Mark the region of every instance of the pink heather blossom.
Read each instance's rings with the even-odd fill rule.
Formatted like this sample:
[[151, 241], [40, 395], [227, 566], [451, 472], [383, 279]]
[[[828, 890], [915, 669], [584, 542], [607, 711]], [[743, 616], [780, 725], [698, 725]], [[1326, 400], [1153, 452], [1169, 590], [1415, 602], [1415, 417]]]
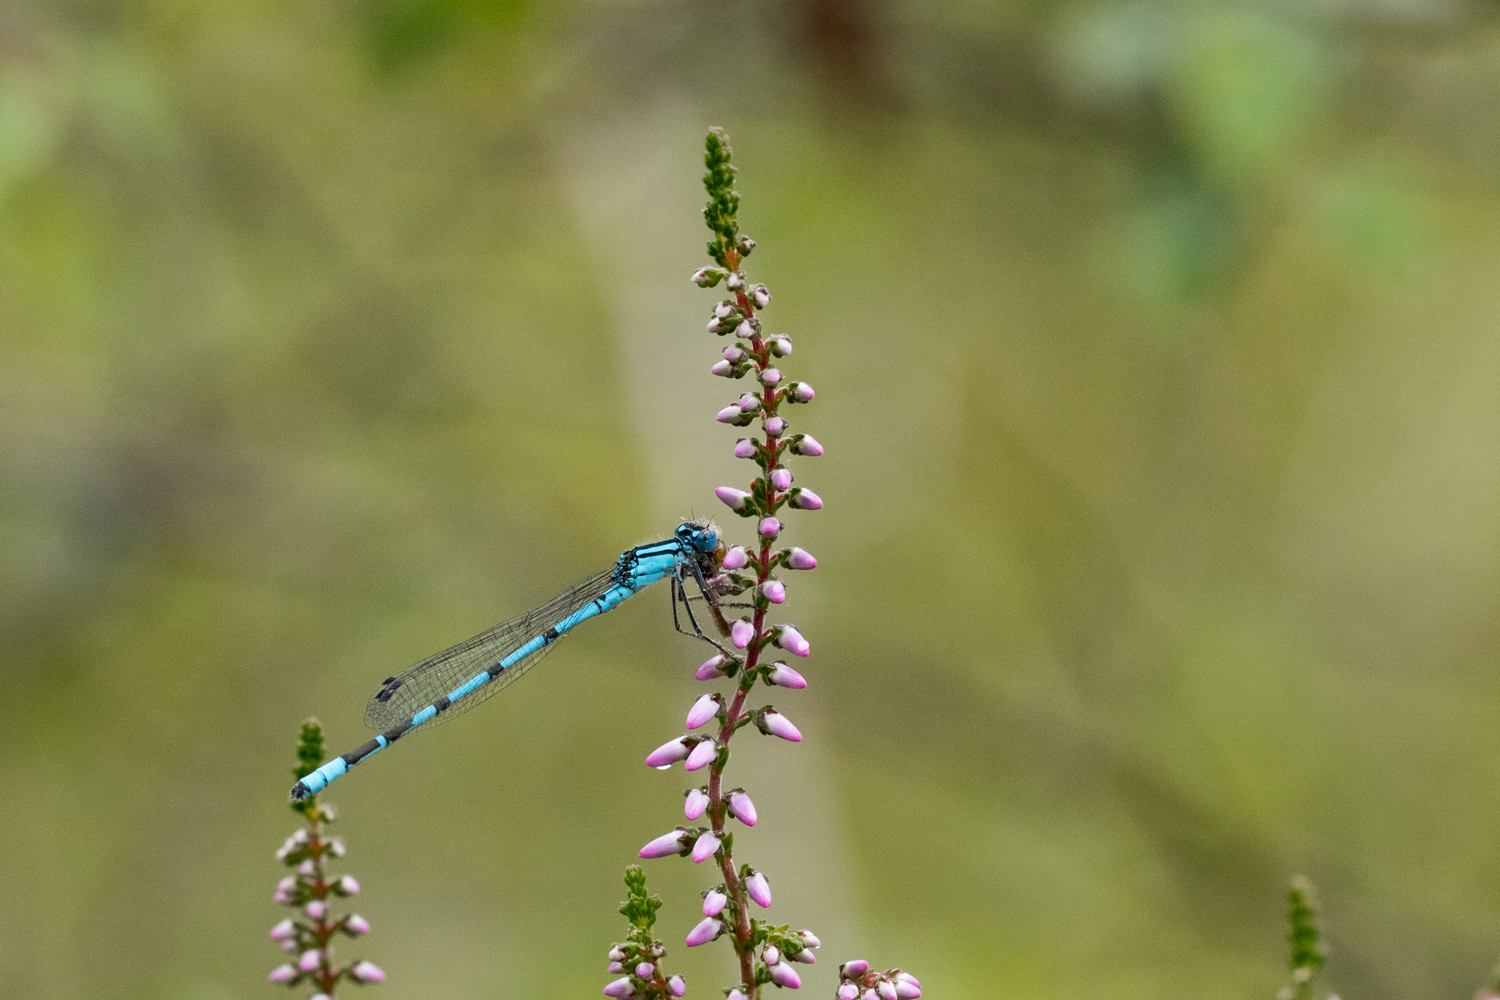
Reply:
[[366, 983], [381, 982], [386, 979], [386, 973], [379, 967], [368, 961], [359, 961], [350, 970], [351, 978], [358, 982]]
[[736, 648], [742, 649], [748, 646], [754, 637], [754, 629], [752, 623], [745, 619], [740, 619], [734, 623], [731, 629], [731, 639]]
[[845, 982], [839, 987], [837, 995], [839, 1000], [857, 1000], [859, 993], [858, 987], [854, 983]]
[[769, 967], [769, 971], [772, 980], [782, 987], [793, 989], [800, 988], [801, 984], [800, 976], [788, 963], [779, 963]]
[[788, 502], [794, 508], [805, 510], [818, 510], [823, 508], [823, 502], [819, 496], [810, 490], [801, 488], [792, 492]]
[[751, 494], [741, 490], [725, 486], [716, 488], [715, 495], [724, 503], [736, 512], [744, 511]]
[[772, 580], [767, 582], [764, 587], [763, 591], [768, 601], [774, 604], [780, 604], [784, 602], [786, 594], [785, 586], [779, 581]]
[[280, 942], [280, 947], [285, 951], [291, 952], [297, 950], [298, 945], [295, 939], [287, 939]]
[[318, 949], [310, 949], [303, 952], [299, 959], [298, 966], [301, 971], [306, 972], [310, 972], [315, 970], [319, 967], [322, 957], [322, 952]]
[[899, 1000], [916, 1000], [921, 997], [922, 993], [920, 988], [904, 981], [898, 980], [894, 983], [896, 995]]
[[656, 970], [654, 965], [648, 962], [640, 962], [635, 969], [635, 977], [644, 980], [652, 980], [655, 976]]
[[358, 914], [354, 914], [349, 916], [343, 921], [343, 925], [348, 932], [356, 936], [369, 933], [371, 927], [367, 920]]
[[716, 757], [718, 753], [718, 745], [711, 739], [705, 739], [697, 744], [689, 755], [684, 766], [687, 771], [695, 771], [711, 763]]
[[723, 319], [727, 318], [736, 311], [736, 307], [734, 303], [726, 300], [719, 303], [715, 306], [714, 315], [716, 318]]
[[707, 267], [703, 267], [695, 271], [690, 279], [700, 287], [710, 287], [719, 280], [719, 274], [718, 269]]
[[[743, 290], [745, 286], [745, 280], [742, 272], [737, 271], [733, 271], [728, 273], [726, 284], [729, 289], [735, 291]], [[741, 251], [747, 256], [749, 251]]]
[[747, 1000], [746, 995], [742, 990], [737, 988], [731, 990], [729, 994], [726, 995], [726, 1000]]
[[911, 974], [904, 971], [897, 971], [893, 977], [898, 981], [905, 982], [919, 989], [921, 988], [921, 984], [919, 980]]
[[870, 967], [868, 962], [864, 960], [854, 960], [844, 963], [840, 968], [840, 976], [846, 979], [855, 980], [862, 978], [868, 972]]
[[779, 467], [771, 471], [770, 478], [771, 483], [777, 490], [787, 490], [790, 486], [793, 480], [793, 476], [790, 470], [784, 467]]
[[618, 961], [612, 961], [608, 966], [606, 970], [607, 974], [620, 974], [626, 971], [624, 966]]
[[603, 988], [603, 993], [607, 996], [615, 998], [623, 998], [631, 995], [635, 992], [628, 977], [623, 977], [610, 983]]
[[797, 656], [807, 657], [810, 653], [810, 645], [795, 627], [790, 625], [783, 625], [778, 627], [775, 643], [779, 646]]
[[771, 296], [768, 289], [763, 285], [757, 285], [752, 289], [750, 297], [755, 308], [760, 309], [764, 309], [769, 303]]
[[706, 681], [727, 676], [722, 666], [729, 661], [725, 655], [719, 654], [704, 662], [695, 672], [695, 680]]
[[728, 897], [725, 893], [718, 890], [712, 890], [704, 896], [703, 912], [706, 917], [716, 917], [726, 906]]
[[701, 863], [711, 857], [720, 849], [721, 843], [718, 837], [711, 832], [706, 832], [699, 836], [692, 849], [691, 856], [694, 863]]
[[792, 340], [787, 335], [776, 335], [769, 339], [769, 343], [775, 355], [781, 357], [790, 356], [793, 352]]
[[785, 561], [789, 568], [796, 570], [813, 570], [818, 565], [817, 561], [810, 552], [800, 547], [791, 547]]
[[346, 846], [342, 838], [334, 837], [328, 841], [329, 851], [334, 857], [343, 857], [346, 853]]
[[693, 928], [687, 936], [685, 942], [688, 947], [695, 947], [706, 943], [716, 938], [721, 932], [723, 925], [717, 917], [710, 917], [703, 920]]
[[268, 980], [273, 983], [289, 983], [296, 979], [298, 975], [298, 971], [291, 964], [284, 964], [272, 970], [268, 976]]
[[798, 672], [785, 663], [778, 661], [772, 665], [767, 674], [767, 679], [773, 684], [791, 689], [804, 689], [808, 686], [805, 678]]
[[707, 694], [698, 698], [690, 709], [686, 719], [686, 728], [691, 730], [698, 728], [711, 719], [717, 714], [719, 706], [718, 698], [712, 694]]
[[794, 956], [793, 955], [791, 960], [797, 962], [805, 964], [816, 964], [816, 958], [811, 948], [805, 948]]
[[307, 877], [313, 877], [316, 873], [316, 868], [312, 859], [307, 859], [300, 863], [297, 869], [298, 874]]
[[655, 839], [647, 844], [637, 853], [640, 858], [657, 858], [675, 855], [682, 853], [683, 842], [686, 835], [683, 830], [674, 830]]
[[746, 549], [742, 546], [734, 546], [727, 551], [721, 565], [724, 570], [737, 570], [747, 565], [749, 558]]
[[740, 438], [736, 443], [733, 454], [736, 458], [747, 459], [754, 458], [756, 451], [756, 447], [752, 439], [748, 438]]
[[730, 808], [734, 816], [747, 826], [753, 827], [757, 821], [757, 814], [753, 803], [748, 794], [742, 791], [730, 792], [728, 799]]
[[670, 977], [667, 981], [667, 992], [674, 997], [684, 997], [686, 992], [685, 981], [681, 975]]
[[898, 1000], [897, 990], [894, 984], [888, 980], [883, 980], [877, 984], [877, 990], [882, 1000]]
[[716, 413], [715, 419], [719, 422], [732, 424], [738, 421], [742, 417], [742, 412], [737, 405], [732, 405], [722, 409]]
[[775, 368], [767, 368], [762, 371], [760, 377], [761, 382], [768, 386], [773, 386], [779, 383], [783, 377], [781, 371]]
[[777, 416], [767, 419], [763, 425], [767, 433], [771, 435], [780, 435], [785, 429], [787, 424], [784, 418]]
[[722, 360], [712, 365], [709, 370], [711, 374], [722, 377], [729, 377], [733, 371], [733, 365], [728, 360]]
[[684, 810], [685, 815], [688, 820], [695, 820], [702, 816], [710, 802], [709, 796], [700, 789], [694, 789], [687, 793]]
[[719, 319], [716, 317], [710, 319], [705, 328], [707, 332], [716, 334], [720, 333], [724, 330], [724, 326]]
[[745, 351], [737, 344], [731, 344], [723, 349], [722, 353], [723, 359], [733, 363], [737, 363], [746, 359], [747, 355]]
[[772, 897], [768, 882], [763, 873], [757, 872], [752, 873], [745, 881], [745, 888], [753, 901], [763, 908], [767, 908], [771, 905]]
[[286, 876], [278, 882], [277, 892], [283, 894], [290, 894], [294, 892], [297, 886], [297, 880], [295, 876]]
[[360, 885], [354, 877], [346, 874], [340, 877], [334, 884], [334, 891], [342, 895], [357, 895], [361, 889]]
[[754, 334], [754, 328], [749, 320], [747, 319], [741, 321], [735, 329], [735, 336], [747, 339], [751, 338]]
[[779, 534], [781, 527], [779, 520], [774, 517], [767, 517], [760, 521], [758, 527], [758, 531], [761, 536], [770, 539], [775, 539]]
[[861, 994], [861, 1000], [880, 1000], [879, 995], [874, 988], [866, 988]]
[[685, 737], [679, 737], [660, 746], [645, 758], [645, 763], [648, 767], [659, 768], [666, 767], [677, 761], [684, 759], [689, 755], [690, 750]]
[[814, 933], [805, 928], [798, 931], [798, 935], [807, 947], [816, 949], [821, 947], [821, 942]]
[[748, 413], [753, 412], [759, 409], [761, 402], [759, 398], [753, 394], [749, 392], [742, 394], [738, 402], [738, 406], [742, 413]]
[[794, 454], [811, 457], [821, 456], [824, 452], [823, 446], [812, 436], [803, 434], [797, 437], [791, 444], [791, 450]]
[[792, 382], [787, 387], [786, 391], [790, 401], [801, 403], [810, 402], [815, 396], [815, 392], [811, 386], [804, 382]]
[[765, 962], [768, 966], [773, 965], [780, 961], [781, 954], [778, 948], [773, 945], [767, 945], [763, 950], [763, 957]]
[[321, 920], [327, 911], [327, 904], [321, 900], [313, 899], [306, 904], [306, 912], [309, 918], [315, 920]]
[[765, 727], [771, 734], [792, 742], [800, 742], [803, 737], [799, 730], [784, 716], [773, 710], [766, 712], [763, 718]]
[[270, 939], [280, 941], [289, 938], [294, 935], [295, 931], [294, 921], [290, 917], [274, 925], [270, 932]]

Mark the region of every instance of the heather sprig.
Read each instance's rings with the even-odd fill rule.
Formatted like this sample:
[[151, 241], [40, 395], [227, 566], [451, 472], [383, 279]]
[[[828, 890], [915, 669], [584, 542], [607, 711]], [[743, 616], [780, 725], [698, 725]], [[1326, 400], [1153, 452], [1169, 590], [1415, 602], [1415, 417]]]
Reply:
[[839, 1000], [915, 1000], [922, 996], [921, 984], [914, 976], [898, 968], [880, 972], [872, 970], [868, 962], [863, 960], [853, 960], [840, 966], [840, 983], [836, 995]]
[[632, 997], [644, 1000], [663, 1000], [685, 996], [686, 988], [682, 976], [667, 976], [660, 965], [666, 949], [651, 933], [661, 901], [659, 897], [647, 894], [644, 871], [637, 864], [626, 868], [624, 879], [628, 897], [618, 911], [630, 921], [625, 941], [613, 943], [608, 954], [609, 962], [607, 972], [621, 976], [607, 985], [603, 991], [607, 996], [618, 998]]
[[[331, 1000], [335, 986], [344, 978], [359, 985], [384, 981], [386, 973], [369, 961], [356, 960], [345, 966], [334, 966], [332, 940], [340, 934], [354, 939], [370, 931], [369, 922], [357, 914], [334, 914], [331, 904], [335, 899], [359, 894], [360, 885], [352, 875], [328, 876], [326, 866], [330, 860], [343, 857], [347, 850], [341, 838], [326, 836], [325, 828], [338, 815], [332, 803], [318, 803], [315, 796], [292, 804], [292, 808], [304, 816], [307, 824], [288, 837], [275, 857], [294, 872], [281, 880], [273, 897], [275, 902], [300, 911], [298, 916], [285, 918], [271, 929], [270, 936], [282, 949], [297, 956], [296, 962], [279, 966], [268, 975], [269, 982], [294, 986], [306, 982], [314, 988], [313, 1000]], [[299, 780], [322, 763], [322, 727], [312, 718], [303, 725], [298, 748], [298, 767], [293, 770]]]
[[1278, 992], [1278, 1000], [1313, 1000], [1312, 982], [1324, 963], [1314, 907], [1314, 890], [1308, 879], [1300, 875], [1293, 878], [1289, 890], [1289, 933], [1291, 983]]

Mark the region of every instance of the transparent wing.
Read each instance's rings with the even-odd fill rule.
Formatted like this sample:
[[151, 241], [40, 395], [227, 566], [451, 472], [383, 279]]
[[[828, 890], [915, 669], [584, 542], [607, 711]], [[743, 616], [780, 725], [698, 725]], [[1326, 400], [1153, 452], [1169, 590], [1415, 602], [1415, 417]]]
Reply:
[[[614, 572], [612, 568], [585, 579], [530, 612], [500, 624], [464, 642], [425, 659], [398, 676], [387, 679], [369, 700], [364, 717], [367, 726], [381, 732], [404, 724], [420, 710], [442, 698], [478, 674], [493, 667], [510, 654], [611, 588]], [[532, 652], [419, 727], [425, 729], [467, 712], [519, 678], [556, 646], [560, 638]]]

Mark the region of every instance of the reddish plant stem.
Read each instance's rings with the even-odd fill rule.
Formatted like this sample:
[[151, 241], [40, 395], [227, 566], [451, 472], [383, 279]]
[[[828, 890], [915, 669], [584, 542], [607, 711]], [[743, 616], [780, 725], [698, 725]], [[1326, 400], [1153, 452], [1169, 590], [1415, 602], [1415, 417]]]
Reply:
[[[727, 893], [735, 904], [733, 937], [740, 966], [741, 984], [749, 1000], [758, 1000], [760, 992], [755, 979], [753, 940], [749, 914], [749, 899], [734, 863], [729, 845], [726, 841], [717, 857]], [[739, 684], [725, 714], [717, 742], [726, 750], [738, 726], [745, 701], [754, 682], [754, 671], [758, 665], [764, 633], [766, 608], [764, 602], [756, 599], [753, 620], [753, 634], [741, 671]], [[722, 772], [728, 756], [724, 752], [711, 764], [708, 790], [710, 823], [714, 834], [724, 842], [727, 811], [722, 789]], [[770, 471], [776, 467], [780, 446], [776, 436], [767, 432], [764, 446], [767, 463], [763, 473], [768, 517], [780, 505], [769, 479]], [[762, 593], [771, 571], [771, 539], [761, 536], [755, 595]], [[751, 352], [763, 371], [770, 363], [770, 345], [756, 333], [751, 339]], [[763, 420], [776, 415], [779, 404], [775, 387], [763, 387]], [[746, 290], [736, 292], [737, 304], [747, 317], [755, 315]], [[737, 271], [740, 256], [731, 249], [726, 255], [730, 272]]]

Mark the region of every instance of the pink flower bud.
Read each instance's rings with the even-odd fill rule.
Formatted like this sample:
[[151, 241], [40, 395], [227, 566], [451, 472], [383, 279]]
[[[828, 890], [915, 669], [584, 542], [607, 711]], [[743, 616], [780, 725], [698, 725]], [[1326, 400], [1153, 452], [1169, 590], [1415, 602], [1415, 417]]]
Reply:
[[755, 458], [756, 448], [754, 441], [749, 438], [739, 438], [736, 444], [733, 453], [736, 458], [747, 459]]
[[898, 1000], [897, 990], [894, 984], [888, 980], [883, 980], [877, 984], [877, 990], [882, 1000]]
[[733, 302], [726, 300], [717, 304], [714, 309], [714, 317], [720, 319], [725, 319], [736, 312], [736, 307]]
[[343, 857], [348, 852], [344, 841], [338, 837], [334, 837], [329, 840], [328, 845], [329, 852], [334, 857]]
[[744, 546], [734, 546], [727, 551], [722, 562], [722, 568], [726, 570], [737, 570], [744, 567], [748, 562], [748, 555]]
[[751, 494], [738, 489], [724, 486], [715, 489], [715, 495], [733, 511], [740, 512], [744, 510]]
[[837, 994], [838, 1000], [857, 1000], [859, 993], [858, 987], [852, 983], [846, 982], [839, 987]]
[[386, 978], [386, 973], [379, 967], [368, 961], [359, 961], [350, 970], [350, 977], [358, 982], [365, 983], [383, 982]]
[[771, 734], [791, 742], [801, 742], [802, 734], [786, 717], [775, 711], [771, 710], [766, 712], [763, 717], [765, 729]]
[[722, 360], [713, 364], [709, 370], [712, 375], [723, 377], [731, 377], [734, 372], [734, 368], [730, 361]]
[[738, 402], [738, 407], [742, 413], [748, 413], [753, 412], [759, 409], [761, 405], [761, 400], [749, 392], [742, 394]]
[[645, 761], [646, 766], [656, 768], [668, 767], [673, 763], [687, 757], [691, 751], [686, 741], [686, 737], [679, 737], [662, 745], [648, 755]]
[[716, 414], [715, 419], [720, 422], [725, 423], [735, 423], [739, 421], [743, 415], [741, 409], [736, 405], [732, 405], [722, 409]]
[[779, 963], [770, 967], [769, 971], [772, 980], [782, 987], [792, 989], [800, 988], [801, 984], [800, 976], [788, 963]]
[[787, 423], [785, 419], [779, 416], [768, 418], [764, 423], [764, 427], [767, 433], [771, 435], [779, 435], [786, 429]]
[[758, 284], [751, 289], [750, 298], [756, 309], [762, 309], [767, 306], [771, 298], [769, 291], [764, 284]]
[[794, 956], [791, 956], [791, 960], [797, 962], [804, 964], [816, 964], [816, 957], [810, 948], [805, 948]]
[[690, 709], [685, 721], [688, 729], [697, 729], [716, 715], [719, 708], [719, 702], [716, 696], [711, 694], [706, 694], [698, 698]]
[[896, 995], [899, 1000], [916, 1000], [922, 996], [922, 992], [920, 988], [904, 981], [897, 980], [894, 984]]
[[714, 855], [720, 848], [721, 842], [717, 836], [711, 832], [705, 832], [698, 837], [691, 852], [691, 858], [694, 863], [701, 863]]
[[619, 947], [615, 946], [610, 951], [607, 957], [613, 962], [621, 962], [627, 957], [627, 953]]
[[778, 661], [771, 666], [767, 673], [767, 679], [773, 684], [791, 689], [805, 689], [807, 685], [805, 678], [787, 664]]
[[647, 844], [637, 853], [640, 858], [658, 858], [682, 854], [686, 833], [681, 830], [674, 830], [655, 839]]
[[357, 936], [369, 933], [371, 926], [366, 919], [357, 914], [349, 915], [342, 923], [346, 931], [352, 935]]
[[724, 273], [716, 268], [704, 267], [694, 271], [691, 281], [700, 287], [710, 287], [718, 283]]
[[752, 338], [754, 334], [754, 327], [752, 323], [748, 318], [739, 323], [734, 332], [735, 336], [746, 339]]
[[297, 868], [297, 873], [305, 877], [313, 877], [316, 873], [316, 868], [313, 859], [307, 859], [300, 863]]
[[763, 959], [768, 966], [777, 964], [780, 960], [781, 955], [779, 949], [773, 945], [767, 945], [763, 951]]
[[745, 619], [740, 619], [734, 623], [731, 629], [731, 641], [736, 648], [743, 649], [747, 647], [754, 637], [754, 628], [751, 622]]
[[347, 874], [342, 876], [335, 882], [333, 887], [334, 891], [341, 895], [350, 896], [358, 894], [361, 890], [359, 882], [352, 876]]
[[800, 547], [792, 547], [784, 561], [788, 568], [796, 570], [812, 570], [818, 565], [816, 558], [808, 551]]
[[719, 334], [724, 332], [725, 328], [723, 323], [717, 318], [712, 318], [706, 325], [705, 330], [710, 333]]
[[287, 918], [275, 925], [270, 932], [270, 939], [280, 941], [292, 937], [295, 932], [295, 927], [294, 922], [291, 918]]
[[327, 904], [321, 900], [315, 899], [310, 901], [306, 905], [306, 912], [309, 918], [320, 921], [327, 911]]
[[687, 771], [694, 771], [710, 764], [718, 756], [718, 745], [711, 739], [705, 739], [694, 746], [686, 761], [684, 766]]
[[731, 344], [722, 350], [722, 357], [726, 360], [732, 363], [738, 363], [745, 360], [747, 356], [746, 352], [737, 344]]
[[712, 890], [704, 896], [703, 912], [706, 917], [716, 917], [726, 907], [728, 898], [725, 893], [718, 890]]
[[762, 371], [760, 375], [760, 380], [764, 385], [773, 386], [779, 383], [783, 377], [782, 372], [775, 368], [767, 368]]
[[807, 657], [810, 653], [810, 645], [795, 627], [788, 625], [778, 627], [777, 633], [776, 644], [782, 648], [798, 656]]
[[727, 280], [727, 286], [730, 290], [739, 291], [745, 289], [745, 280], [743, 274], [738, 271], [733, 271], [728, 273]]
[[710, 803], [709, 796], [700, 789], [694, 789], [687, 793], [684, 810], [685, 815], [688, 820], [695, 820], [701, 817]]
[[794, 508], [805, 510], [818, 510], [823, 508], [823, 502], [819, 496], [810, 490], [802, 488], [791, 491], [788, 502]]
[[292, 982], [298, 978], [298, 971], [291, 964], [284, 964], [272, 970], [268, 976], [268, 980], [273, 983], [288, 983]]
[[747, 826], [753, 827], [757, 821], [757, 814], [753, 802], [747, 794], [741, 790], [730, 794], [728, 799], [730, 808], [734, 816]]
[[814, 933], [807, 929], [802, 929], [797, 932], [799, 937], [807, 947], [816, 949], [821, 947], [821, 942]]
[[706, 681], [727, 676], [723, 668], [725, 664], [729, 662], [729, 658], [722, 654], [718, 654], [703, 663], [695, 672], [695, 680]]
[[793, 476], [790, 470], [784, 467], [778, 467], [772, 471], [769, 478], [772, 486], [778, 490], [786, 490], [790, 487], [793, 480]]
[[322, 954], [321, 950], [315, 948], [303, 952], [299, 959], [298, 968], [304, 972], [310, 972], [315, 970], [319, 967], [322, 958]]
[[685, 982], [682, 976], [678, 975], [669, 978], [666, 985], [668, 994], [674, 997], [684, 997], [686, 992]]
[[290, 894], [294, 892], [297, 886], [297, 880], [295, 876], [286, 876], [278, 882], [277, 893]]
[[603, 988], [603, 993], [607, 996], [618, 999], [632, 995], [635, 991], [628, 977], [623, 977], [610, 983]]
[[824, 452], [823, 446], [815, 439], [809, 435], [804, 434], [796, 437], [791, 444], [790, 449], [794, 454], [811, 457], [821, 456]]
[[898, 971], [894, 974], [894, 978], [899, 982], [905, 982], [920, 989], [922, 984], [912, 975], [904, 971]]
[[764, 587], [763, 591], [768, 601], [774, 604], [780, 604], [784, 602], [786, 595], [786, 590], [784, 585], [779, 581], [773, 580], [767, 582]]
[[866, 988], [861, 994], [860, 1000], [880, 1000], [879, 995], [874, 988]]
[[607, 966], [606, 971], [609, 974], [620, 974], [626, 971], [625, 967], [618, 961], [613, 961]]
[[656, 970], [654, 964], [647, 962], [640, 962], [634, 970], [636, 978], [644, 980], [652, 980], [655, 976]]
[[726, 1000], [747, 1000], [746, 994], [740, 989], [736, 988], [731, 990], [726, 996]]
[[291, 952], [297, 950], [298, 945], [295, 939], [287, 939], [280, 942], [280, 947], [285, 951]]
[[721, 933], [723, 925], [717, 917], [710, 917], [704, 919], [693, 928], [685, 939], [687, 947], [695, 947], [713, 940]]
[[768, 882], [763, 873], [753, 872], [745, 881], [745, 887], [752, 900], [763, 908], [767, 908], [771, 905], [772, 897]]
[[788, 400], [797, 403], [806, 403], [815, 398], [815, 392], [811, 386], [804, 382], [797, 381], [788, 384], [786, 391]]
[[770, 345], [774, 354], [781, 357], [790, 356], [793, 352], [792, 343], [791, 338], [783, 334], [770, 338]]
[[869, 970], [869, 963], [864, 960], [854, 960], [843, 963], [840, 967], [840, 974], [843, 979], [857, 980], [863, 977]]
[[759, 523], [758, 531], [761, 536], [770, 539], [775, 539], [779, 534], [781, 527], [779, 520], [774, 517], [763, 518]]

